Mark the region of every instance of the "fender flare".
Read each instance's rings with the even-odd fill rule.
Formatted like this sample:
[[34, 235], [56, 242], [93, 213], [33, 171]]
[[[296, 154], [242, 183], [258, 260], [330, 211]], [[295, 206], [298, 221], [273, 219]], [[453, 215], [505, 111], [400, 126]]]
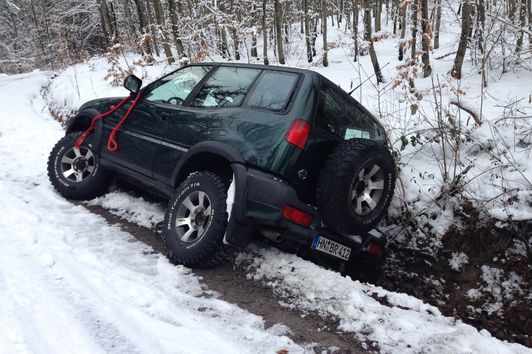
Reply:
[[[65, 131], [65, 135], [69, 134], [73, 132], [79, 131], [83, 132], [90, 126], [92, 119], [96, 116], [100, 114], [100, 112], [94, 108], [90, 108], [81, 111], [68, 121]], [[101, 141], [102, 131], [103, 125], [101, 121], [97, 121], [93, 133], [87, 138], [96, 143], [98, 143]]]
[[176, 186], [180, 180], [186, 178], [186, 176], [181, 176], [184, 165], [185, 167], [196, 155], [203, 153], [208, 153], [220, 156], [229, 162], [231, 166], [235, 163], [244, 164], [245, 162], [239, 151], [235, 148], [225, 143], [214, 141], [204, 141], [192, 146], [180, 159], [173, 171], [170, 179], [171, 185]]

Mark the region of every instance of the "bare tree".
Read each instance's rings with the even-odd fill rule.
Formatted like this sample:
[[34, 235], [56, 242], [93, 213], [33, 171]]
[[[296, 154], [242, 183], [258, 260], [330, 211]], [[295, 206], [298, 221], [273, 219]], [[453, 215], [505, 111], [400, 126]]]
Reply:
[[430, 30], [430, 24], [428, 16], [428, 0], [421, 0], [422, 26], [422, 48], [423, 52], [422, 55], [423, 71], [423, 75], [425, 78], [431, 75], [432, 69], [430, 65], [430, 61], [429, 50], [431, 37]]
[[436, 6], [435, 10], [436, 14], [435, 13], [434, 34], [434, 49], [438, 49], [440, 44], [439, 40], [440, 36], [441, 16], [441, 0], [437, 0], [436, 2]]
[[184, 49], [183, 45], [179, 31], [178, 22], [178, 11], [175, 0], [168, 0], [168, 10], [170, 15], [170, 19], [172, 26], [172, 32], [174, 39], [174, 43], [178, 56], [180, 57], [184, 55]]
[[267, 0], [263, 0], [262, 3], [262, 20], [263, 42], [263, 61], [265, 65], [269, 65], [268, 52], [268, 42], [267, 23], [266, 19], [267, 13]]
[[384, 81], [383, 77], [377, 57], [374, 46], [372, 37], [371, 14], [371, 7], [370, 0], [364, 0], [364, 19], [365, 29], [364, 36], [365, 40], [369, 43], [369, 52], [372, 63], [377, 81], [377, 83], [383, 83]]
[[276, 40], [277, 52], [278, 62], [281, 64], [285, 64], [285, 59], [284, 55], [283, 42], [282, 32], [283, 22], [282, 12], [279, 0], [274, 0], [274, 18], [275, 28]]
[[323, 62], [323, 66], [326, 67], [329, 65], [328, 62], [328, 53], [327, 32], [327, 1], [325, 0], [321, 0], [322, 12], [321, 20], [322, 26], [323, 51], [323, 56], [322, 60]]
[[462, 18], [461, 34], [460, 37], [459, 44], [451, 73], [452, 76], [458, 79], [461, 79], [461, 72], [464, 59], [471, 31], [472, 21], [471, 17], [474, 9], [474, 5], [468, 0], [463, 3], [461, 11], [462, 13], [461, 19]]
[[307, 60], [309, 63], [313, 61], [312, 48], [311, 44], [310, 23], [310, 18], [309, 14], [308, 1], [310, 0], [302, 0], [303, 15], [304, 21], [304, 30], [306, 47], [307, 55]]
[[173, 64], [174, 60], [168, 37], [168, 34], [165, 27], [165, 21], [163, 8], [160, 0], [152, 0], [153, 2], [155, 13], [157, 24], [157, 30], [161, 35], [163, 47], [168, 64]]

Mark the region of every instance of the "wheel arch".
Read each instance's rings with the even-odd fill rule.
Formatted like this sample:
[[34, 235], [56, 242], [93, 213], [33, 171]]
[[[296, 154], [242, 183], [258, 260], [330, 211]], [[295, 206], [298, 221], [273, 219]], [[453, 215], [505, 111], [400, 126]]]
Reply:
[[241, 154], [233, 147], [224, 143], [212, 141], [205, 141], [197, 144], [187, 151], [174, 169], [171, 178], [171, 185], [177, 187], [182, 181], [186, 179], [189, 174], [196, 171], [207, 170], [218, 174], [227, 181], [231, 180], [234, 173], [232, 165], [235, 163], [244, 164], [244, 160]]
[[90, 125], [93, 118], [100, 113], [95, 109], [89, 109], [78, 112], [78, 114], [68, 121], [65, 134], [67, 135], [74, 132], [83, 131], [87, 129]]

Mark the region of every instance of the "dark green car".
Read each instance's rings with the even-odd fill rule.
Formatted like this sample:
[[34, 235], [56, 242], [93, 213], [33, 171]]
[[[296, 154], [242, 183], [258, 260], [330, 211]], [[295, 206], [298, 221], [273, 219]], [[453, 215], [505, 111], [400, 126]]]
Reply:
[[170, 199], [165, 217], [163, 237], [171, 261], [190, 266], [212, 266], [224, 261], [231, 246], [245, 247], [255, 236], [261, 235], [277, 243], [312, 248], [346, 262], [363, 250], [379, 254], [385, 241], [384, 234], [373, 230], [389, 206], [395, 186], [395, 165], [386, 144], [384, 128], [364, 107], [330, 81], [315, 72], [283, 67], [219, 63], [189, 65], [175, 71], [141, 89], [141, 80], [130, 75], [124, 84], [131, 92], [131, 97], [99, 99], [84, 104], [68, 125], [66, 134], [53, 149], [49, 159], [48, 172], [52, 184], [67, 199], [89, 199], [105, 193], [116, 174], [126, 176], [151, 191], [156, 191]]

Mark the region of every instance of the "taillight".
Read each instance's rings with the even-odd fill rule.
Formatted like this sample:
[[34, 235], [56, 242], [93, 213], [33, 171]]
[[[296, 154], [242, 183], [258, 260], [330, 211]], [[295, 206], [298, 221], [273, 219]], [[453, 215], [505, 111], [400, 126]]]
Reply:
[[382, 254], [383, 250], [381, 246], [375, 243], [370, 243], [367, 252], [368, 250], [368, 253], [378, 256], [379, 256]]
[[313, 218], [313, 216], [312, 215], [307, 213], [288, 205], [285, 205], [283, 209], [283, 217], [288, 220], [297, 224], [301, 225], [305, 227], [309, 227], [312, 222]]
[[310, 123], [306, 121], [300, 119], [296, 119], [292, 124], [286, 136], [286, 141], [296, 146], [301, 149], [304, 148], [309, 136], [311, 127]]

